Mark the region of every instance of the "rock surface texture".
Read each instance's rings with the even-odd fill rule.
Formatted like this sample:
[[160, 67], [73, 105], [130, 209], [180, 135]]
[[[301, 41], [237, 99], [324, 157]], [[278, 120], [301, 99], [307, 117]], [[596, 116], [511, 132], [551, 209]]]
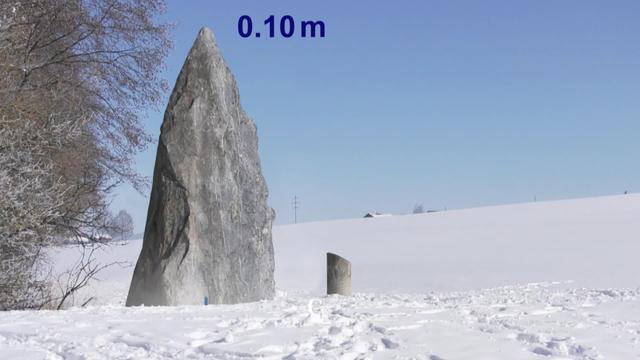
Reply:
[[350, 296], [352, 291], [351, 279], [352, 275], [351, 270], [351, 263], [347, 260], [338, 255], [331, 253], [327, 253], [327, 295], [336, 294]]
[[211, 30], [202, 28], [181, 70], [164, 116], [158, 147], [143, 245], [134, 272], [127, 300], [127, 306], [144, 305], [172, 305], [203, 304], [205, 295], [211, 303], [234, 303], [254, 301], [274, 297], [274, 261], [271, 231], [274, 212], [267, 204], [268, 191], [261, 170], [257, 147], [257, 134], [255, 125], [242, 109], [235, 80], [221, 55]]

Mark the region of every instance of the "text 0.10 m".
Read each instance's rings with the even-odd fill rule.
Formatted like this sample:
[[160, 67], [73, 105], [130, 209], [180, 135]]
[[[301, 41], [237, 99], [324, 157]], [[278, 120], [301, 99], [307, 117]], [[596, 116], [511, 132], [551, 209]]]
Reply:
[[[278, 20], [273, 14], [264, 21], [265, 29], [268, 33], [264, 36], [272, 38], [279, 36], [286, 38], [290, 38], [297, 34], [303, 38], [325, 38], [325, 23], [321, 21], [306, 20], [297, 22], [292, 16], [288, 15], [283, 16]], [[252, 18], [248, 15], [242, 15], [238, 21], [238, 32], [240, 36], [244, 38], [252, 37], [260, 38], [262, 34], [260, 31], [254, 31], [254, 26]]]

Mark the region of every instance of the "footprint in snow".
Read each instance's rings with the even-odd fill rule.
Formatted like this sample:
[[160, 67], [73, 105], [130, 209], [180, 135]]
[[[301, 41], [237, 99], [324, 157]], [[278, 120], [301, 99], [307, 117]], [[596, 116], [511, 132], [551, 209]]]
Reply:
[[399, 343], [396, 342], [388, 338], [382, 338], [381, 341], [387, 350], [388, 349], [396, 349], [399, 347]]
[[203, 329], [198, 329], [194, 331], [186, 334], [186, 336], [192, 339], [202, 339], [212, 334], [208, 331]]
[[313, 310], [313, 302], [317, 300], [318, 299], [311, 299], [308, 303], [307, 308], [308, 312], [308, 316], [304, 319], [302, 320], [301, 325], [319, 324], [323, 323], [323, 319], [321, 315], [322, 314], [315, 313]]
[[214, 343], [230, 343], [234, 341], [234, 337], [232, 332], [230, 330], [224, 337], [217, 336], [217, 334], [200, 329], [190, 333], [185, 336], [194, 339], [189, 342], [190, 347], [200, 347], [207, 344]]
[[150, 342], [140, 337], [133, 335], [125, 334], [119, 338], [114, 342], [117, 342], [122, 343], [130, 347], [139, 348], [143, 349], [147, 351], [150, 351], [151, 346]]
[[441, 309], [435, 308], [437, 309], [432, 309], [424, 310], [417, 312], [420, 314], [425, 314], [427, 315], [441, 313], [447, 311], [447, 309]]
[[576, 356], [580, 359], [593, 359], [598, 358], [599, 354], [592, 348], [578, 344], [572, 343], [573, 338], [569, 337], [555, 337], [549, 338], [543, 334], [520, 333], [516, 337], [517, 340], [524, 344], [531, 346], [530, 351], [535, 354], [543, 356]]

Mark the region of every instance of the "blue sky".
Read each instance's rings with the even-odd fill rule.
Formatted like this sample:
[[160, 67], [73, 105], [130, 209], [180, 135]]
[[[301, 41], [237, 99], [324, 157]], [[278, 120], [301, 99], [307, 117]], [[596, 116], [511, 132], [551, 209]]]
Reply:
[[[269, 203], [276, 211], [276, 225], [293, 222], [292, 196], [300, 196], [299, 222], [357, 217], [374, 210], [399, 214], [409, 213], [417, 202], [429, 209], [460, 208], [507, 203], [604, 195], [640, 191], [640, 34], [640, 1], [545, 0], [511, 1], [303, 1], [299, 0], [255, 1], [169, 1], [165, 19], [175, 23], [173, 47], [164, 74], [171, 87], [200, 27], [210, 26], [238, 83], [243, 106], [258, 127], [263, 172], [270, 191]], [[297, 20], [323, 20], [326, 24], [326, 38], [241, 38], [236, 31], [239, 16], [249, 14], [258, 30], [269, 15], [291, 15]], [[136, 231], [143, 231], [149, 199], [124, 185], [114, 194], [112, 209], [126, 209], [134, 216]], [[156, 148], [154, 144], [136, 158], [140, 173], [152, 176]], [[157, 137], [162, 119], [162, 111], [148, 111], [147, 130]]]

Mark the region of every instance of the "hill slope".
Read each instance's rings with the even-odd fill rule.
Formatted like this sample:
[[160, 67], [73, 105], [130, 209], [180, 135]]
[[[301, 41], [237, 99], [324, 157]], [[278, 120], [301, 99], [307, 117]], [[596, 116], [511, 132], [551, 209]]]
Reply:
[[[614, 289], [621, 287], [636, 287], [640, 282], [638, 267], [640, 195], [624, 196], [492, 207], [431, 214], [299, 224], [274, 228], [277, 286], [282, 289], [273, 300], [233, 305], [123, 308], [133, 267], [111, 267], [101, 274], [100, 280], [76, 295], [76, 305], [91, 296], [96, 298], [89, 307], [58, 311], [22, 311], [0, 313], [0, 359], [50, 359], [73, 358], [117, 359], [143, 358], [162, 359], [244, 359], [248, 358], [289, 359], [483, 359], [628, 359], [640, 357], [640, 289]], [[315, 296], [294, 291], [301, 288], [323, 293], [325, 251], [337, 252], [353, 261], [355, 296]], [[131, 241], [99, 251], [100, 262], [123, 261], [135, 263], [142, 241]], [[57, 265], [63, 270], [77, 254], [77, 249], [69, 247], [56, 252]], [[480, 290], [468, 289], [508, 284], [512, 285]], [[538, 284], [514, 285], [534, 281]], [[570, 278], [577, 283], [565, 284]]]
[[[301, 290], [317, 294], [325, 293], [325, 252], [336, 252], [353, 262], [353, 291], [390, 292], [416, 292], [464, 290], [537, 282], [574, 281], [573, 287], [635, 287], [640, 285], [640, 195], [617, 196], [499, 206], [425, 214], [319, 222], [274, 227], [274, 239], [277, 289]], [[127, 292], [132, 273], [142, 242], [135, 240], [101, 250], [98, 255], [100, 263], [119, 261], [131, 264], [107, 269], [100, 275], [101, 281], [85, 291], [97, 296], [97, 304], [122, 303]], [[63, 270], [78, 254], [74, 248], [64, 248], [54, 256], [55, 263]]]
[[274, 228], [274, 240], [276, 259], [276, 283], [279, 288], [324, 291], [325, 254], [328, 250], [353, 261], [353, 285], [355, 291], [384, 291], [419, 292], [434, 290], [465, 290], [523, 283], [551, 281], [576, 281], [576, 286], [623, 287], [640, 285], [640, 195], [629, 195], [498, 206], [424, 214], [299, 224]]

